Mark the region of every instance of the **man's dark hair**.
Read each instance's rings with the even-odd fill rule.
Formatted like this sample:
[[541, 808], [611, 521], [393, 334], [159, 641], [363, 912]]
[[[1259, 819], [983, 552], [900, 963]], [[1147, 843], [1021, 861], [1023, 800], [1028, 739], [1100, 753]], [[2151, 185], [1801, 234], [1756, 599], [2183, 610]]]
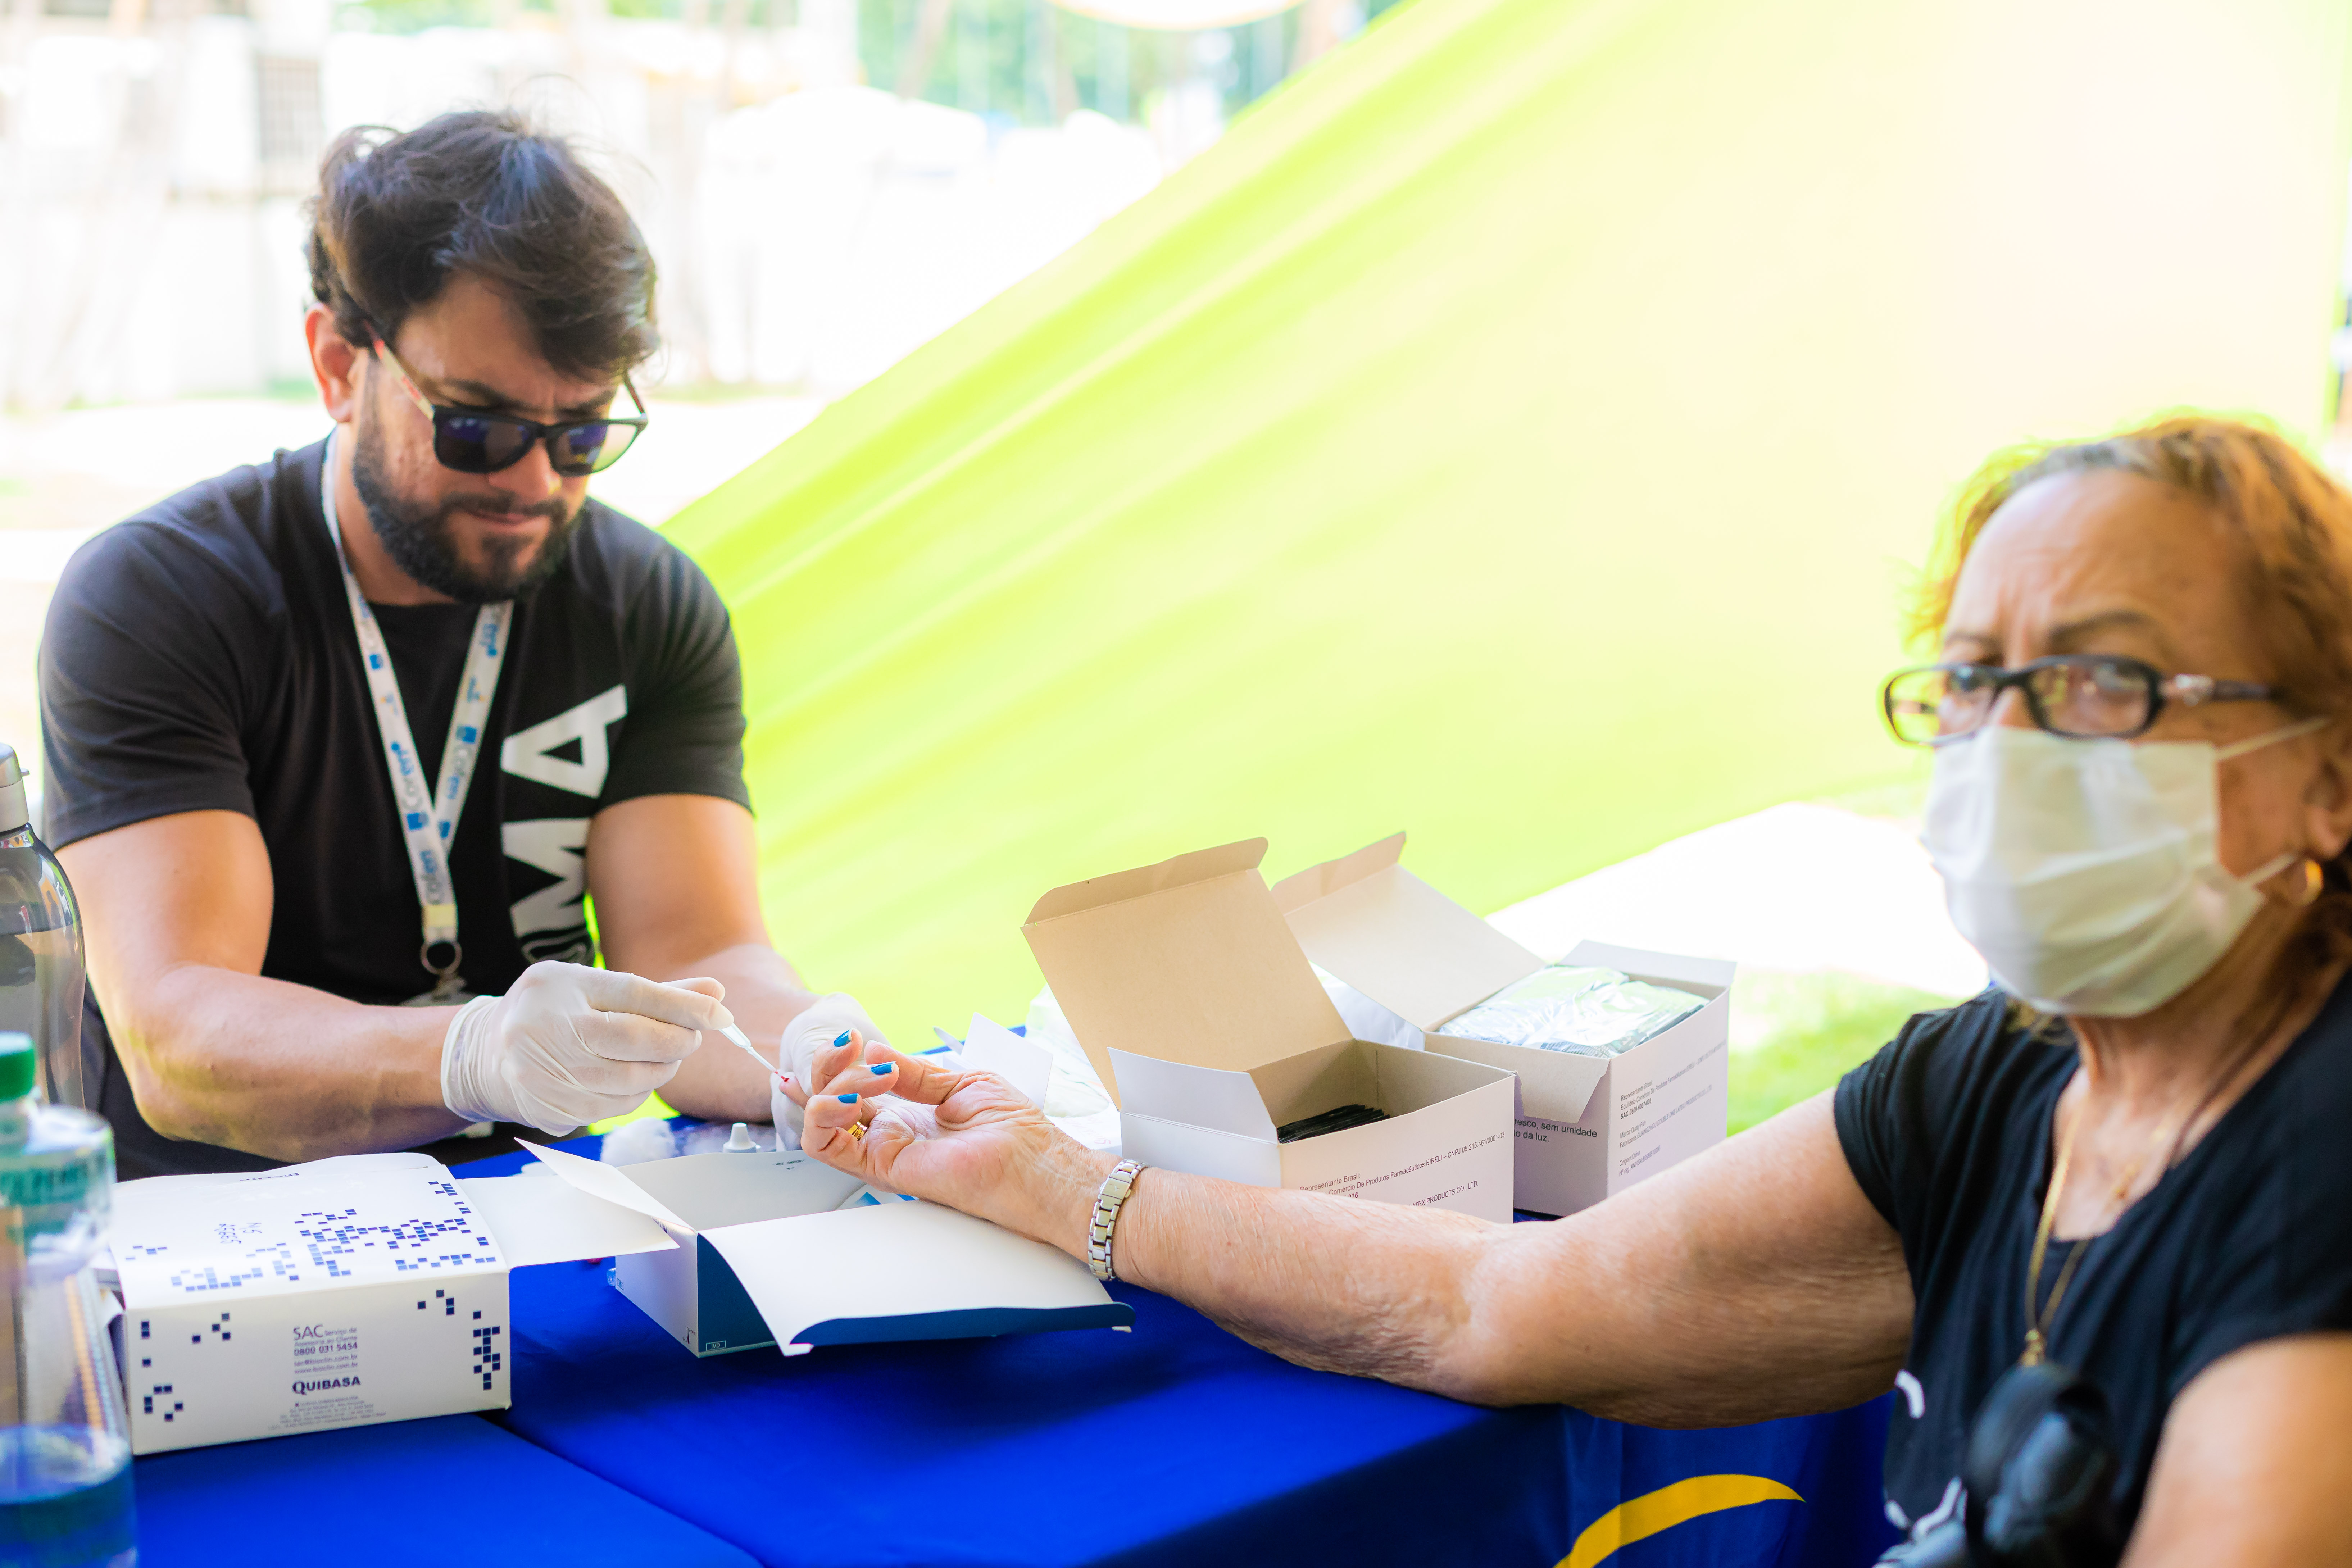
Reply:
[[346, 131], [325, 154], [307, 249], [314, 295], [331, 310], [340, 333], [357, 347], [380, 333], [389, 342], [410, 312], [431, 304], [457, 272], [469, 274], [508, 296], [522, 312], [541, 354], [560, 373], [583, 379], [615, 379], [650, 356], [659, 343], [653, 319], [655, 261], [616, 194], [585, 166], [573, 145], [509, 111], [448, 112], [405, 134], [373, 126]]

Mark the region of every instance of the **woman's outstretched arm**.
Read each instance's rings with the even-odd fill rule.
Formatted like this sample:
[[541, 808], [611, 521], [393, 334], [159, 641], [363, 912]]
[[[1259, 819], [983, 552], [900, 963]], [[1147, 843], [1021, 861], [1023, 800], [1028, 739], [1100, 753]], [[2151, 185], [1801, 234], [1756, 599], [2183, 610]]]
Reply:
[[[1552, 1224], [1497, 1226], [1456, 1214], [1147, 1170], [1117, 1223], [1113, 1263], [1120, 1277], [1189, 1303], [1238, 1334], [1302, 1364], [1384, 1379], [1483, 1404], [1566, 1402], [1603, 1415], [1662, 1426], [1716, 1426], [1851, 1405], [1887, 1389], [1907, 1347], [1913, 1301], [1897, 1237], [1852, 1177], [1823, 1094], [1597, 1206]], [[1075, 1143], [992, 1074], [959, 1072], [856, 1040], [816, 1063], [821, 1092], [786, 1086], [809, 1109], [803, 1146], [819, 1159], [885, 1186], [965, 1210], [1083, 1258], [1095, 1195], [1113, 1160]]]

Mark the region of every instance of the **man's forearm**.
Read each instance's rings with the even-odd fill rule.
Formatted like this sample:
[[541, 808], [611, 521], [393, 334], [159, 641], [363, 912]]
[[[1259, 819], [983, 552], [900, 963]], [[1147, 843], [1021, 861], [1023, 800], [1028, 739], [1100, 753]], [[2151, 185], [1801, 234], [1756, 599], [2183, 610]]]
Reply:
[[[663, 965], [666, 972], [646, 976], [666, 981], [700, 975], [719, 979], [726, 989], [725, 1005], [740, 1027], [772, 1061], [783, 1027], [815, 1000], [788, 962], [765, 943], [745, 943], [686, 963]], [[771, 1104], [767, 1074], [722, 1036], [706, 1034], [702, 1044], [661, 1092], [663, 1100], [680, 1113], [714, 1121], [768, 1121]]]
[[162, 1134], [289, 1161], [406, 1148], [454, 1133], [465, 1123], [442, 1103], [439, 1073], [441, 1046], [455, 1009], [366, 1006], [317, 990], [213, 966], [186, 963], [149, 979], [136, 997], [100, 996], [114, 1042], [144, 1119]]

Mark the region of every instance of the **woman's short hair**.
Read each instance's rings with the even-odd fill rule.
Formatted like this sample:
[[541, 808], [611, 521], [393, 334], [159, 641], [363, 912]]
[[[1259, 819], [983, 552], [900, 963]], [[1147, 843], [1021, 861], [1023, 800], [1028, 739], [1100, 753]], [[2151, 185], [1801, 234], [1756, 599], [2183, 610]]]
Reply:
[[[2141, 476], [2203, 502], [2237, 542], [2240, 591], [2260, 647], [2261, 678], [2283, 689], [2285, 707], [2299, 715], [2352, 719], [2352, 492], [2275, 430], [2247, 421], [2180, 414], [2096, 441], [2021, 447], [1995, 456], [1962, 488], [1914, 607], [1908, 630], [1916, 637], [1939, 639], [1966, 556], [2000, 506], [2031, 483], [2055, 475], [2109, 469]], [[2295, 968], [2352, 952], [2352, 848], [2323, 866], [2325, 891], [2285, 962]]]
[[561, 374], [587, 380], [614, 380], [649, 357], [659, 344], [654, 322], [655, 265], [650, 251], [617, 195], [585, 165], [574, 145], [509, 111], [447, 112], [404, 134], [382, 127], [359, 127], [338, 136], [322, 161], [320, 190], [309, 206], [308, 259], [314, 296], [332, 311], [339, 332], [355, 346], [395, 334], [408, 314], [433, 302], [458, 272], [472, 275], [514, 300], [542, 357]]

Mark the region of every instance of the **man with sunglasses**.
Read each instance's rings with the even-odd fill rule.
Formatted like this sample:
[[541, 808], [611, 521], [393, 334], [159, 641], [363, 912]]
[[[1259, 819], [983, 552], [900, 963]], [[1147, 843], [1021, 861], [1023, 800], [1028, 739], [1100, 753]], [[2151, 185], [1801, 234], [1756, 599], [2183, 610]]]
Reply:
[[[326, 442], [200, 484], [102, 534], [75, 558], [54, 598], [41, 651], [49, 829], [82, 902], [91, 973], [81, 1061], [86, 1097], [113, 1121], [123, 1175], [261, 1169], [283, 1161], [429, 1145], [494, 1123], [552, 1133], [634, 1109], [657, 1089], [677, 1110], [720, 1120], [770, 1120], [770, 1077], [714, 1032], [735, 1024], [775, 1051], [801, 1033], [866, 1026], [848, 997], [814, 998], [770, 944], [756, 899], [739, 667], [726, 610], [702, 573], [656, 534], [595, 502], [587, 489], [649, 424], [630, 374], [654, 352], [652, 258], [618, 200], [566, 144], [507, 114], [450, 114], [406, 134], [352, 132], [326, 156], [308, 248], [316, 300], [304, 322], [314, 373], [335, 428]], [[478, 1139], [436, 1151], [449, 1158], [501, 1146]]]

